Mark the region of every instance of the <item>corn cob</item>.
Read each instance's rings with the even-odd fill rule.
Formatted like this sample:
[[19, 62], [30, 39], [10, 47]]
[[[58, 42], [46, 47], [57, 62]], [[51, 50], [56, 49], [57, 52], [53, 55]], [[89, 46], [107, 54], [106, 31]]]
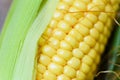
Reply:
[[112, 20], [118, 7], [118, 0], [60, 0], [60, 1], [52, 18], [47, 28], [40, 38], [38, 44], [38, 60], [37, 69], [36, 80], [93, 80], [95, 74], [97, 69], [97, 66], [100, 61], [100, 57], [103, 52], [105, 48], [105, 46], [110, 35], [112, 30]]

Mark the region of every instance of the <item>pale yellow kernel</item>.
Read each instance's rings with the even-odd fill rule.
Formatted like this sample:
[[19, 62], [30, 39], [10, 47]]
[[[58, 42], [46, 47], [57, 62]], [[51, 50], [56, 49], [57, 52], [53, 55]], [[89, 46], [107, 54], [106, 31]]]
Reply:
[[80, 42], [83, 38], [83, 37], [76, 29], [72, 29], [69, 33], [69, 35], [73, 36], [74, 38]]
[[85, 55], [82, 60], [82, 62], [87, 64], [91, 66], [93, 63], [93, 61], [91, 57], [87, 55]]
[[[105, 11], [107, 12], [113, 12], [114, 11], [111, 5], [109, 4], [108, 3], [105, 7]], [[113, 15], [111, 13], [109, 14]]]
[[57, 75], [55, 75], [51, 72], [47, 70], [47, 72], [46, 70], [44, 74], [43, 75], [45, 80], [56, 80], [57, 79], [56, 76]]
[[39, 64], [37, 65], [37, 69], [40, 73], [44, 73], [46, 69], [46, 68], [43, 64]]
[[99, 54], [100, 52], [100, 44], [98, 43], [97, 42], [94, 48]]
[[73, 7], [74, 6], [79, 9], [82, 10], [84, 10], [84, 12], [87, 8], [86, 4], [84, 2], [77, 0], [73, 3]]
[[57, 79], [58, 80], [70, 80], [70, 78], [63, 74], [61, 75], [59, 75]]
[[105, 1], [103, 0], [94, 0], [92, 1], [94, 4], [98, 4], [100, 6], [105, 6]]
[[92, 23], [94, 23], [98, 20], [96, 15], [95, 15], [91, 13], [87, 13], [86, 16]]
[[77, 70], [76, 76], [77, 80], [86, 80], [86, 74], [84, 72], [78, 71]]
[[105, 48], [104, 44], [101, 44], [100, 47], [100, 53], [102, 54], [103, 53]]
[[75, 7], [72, 6], [69, 10], [69, 13], [70, 11], [72, 15], [77, 19], [79, 19], [84, 16], [84, 13], [83, 12], [79, 12], [81, 11]]
[[57, 20], [61, 20], [63, 18], [64, 12], [63, 14], [60, 10], [56, 10], [53, 16], [53, 18]]
[[88, 54], [88, 53], [90, 49], [90, 48], [85, 42], [81, 42], [79, 45], [80, 50], [84, 53], [87, 54]]
[[48, 70], [49, 70], [53, 73], [57, 75], [60, 75], [62, 73], [63, 69], [64, 68], [60, 65], [55, 63], [50, 63], [48, 66]]
[[66, 61], [59, 56], [58, 55], [54, 55], [56, 56], [53, 56], [52, 60], [53, 62], [61, 65], [65, 65], [66, 63]]
[[107, 13], [100, 13], [100, 14], [98, 18], [101, 22], [106, 23], [108, 16], [107, 18]]
[[69, 66], [70, 66], [75, 69], [79, 69], [81, 61], [80, 63], [80, 60], [77, 58], [74, 57], [72, 58], [67, 62]]
[[63, 49], [58, 49], [57, 52], [58, 55], [66, 60], [68, 60], [72, 57], [72, 53], [70, 51]]
[[59, 27], [57, 28], [59, 28], [65, 32], [66, 33], [67, 33], [73, 28], [64, 20], [63, 20], [59, 22], [57, 26]]
[[85, 26], [85, 27], [89, 28], [93, 28], [93, 25], [89, 19], [85, 18], [83, 19], [79, 22]]
[[36, 80], [41, 80], [43, 78], [43, 74], [37, 72], [36, 76]]
[[96, 41], [94, 40], [95, 39], [90, 36], [86, 36], [84, 39], [84, 40], [90, 47], [94, 47], [96, 43]]
[[74, 49], [73, 48], [72, 54], [73, 52], [73, 56], [78, 58], [81, 59], [84, 55], [84, 53], [78, 48]]
[[60, 42], [59, 40], [53, 37], [52, 36], [49, 40], [49, 45], [54, 48], [56, 49], [59, 48]]
[[94, 28], [93, 27], [90, 31], [90, 35], [96, 40], [100, 39], [99, 38], [100, 33]]
[[101, 43], [105, 42], [104, 41], [103, 42], [104, 38], [107, 38], [102, 34], [100, 34], [99, 41]]
[[43, 45], [42, 52], [42, 53], [47, 55], [47, 56], [51, 57], [56, 54], [56, 51], [49, 45], [45, 45], [44, 47]]
[[103, 34], [107, 37], [111, 36], [110, 35], [110, 33], [111, 31], [106, 27], [104, 27], [104, 29]]
[[[99, 15], [99, 13], [100, 10], [97, 4], [91, 3], [89, 5], [88, 3], [87, 9], [88, 11], [92, 11], [92, 13], [96, 14], [94, 15]], [[97, 10], [98, 12], [96, 12]]]
[[52, 29], [51, 28], [47, 28], [43, 34], [44, 35], [48, 37], [50, 37], [52, 32]]
[[111, 24], [112, 26], [112, 19], [108, 17], [105, 25], [110, 31], [112, 29]]
[[82, 63], [81, 66], [80, 71], [84, 72], [85, 74], [89, 73], [90, 69], [91, 71], [90, 65], [89, 67], [86, 63]]
[[72, 5], [74, 0], [62, 0], [69, 5]]
[[80, 0], [86, 3], [90, 3], [92, 1], [90, 0]]
[[98, 22], [94, 24], [94, 26], [99, 32], [103, 32], [104, 26], [104, 24], [100, 21], [98, 21]]
[[89, 73], [87, 76], [87, 79], [85, 80], [94, 80], [94, 74], [93, 73]]
[[64, 39], [65, 35], [66, 35], [63, 31], [59, 29], [55, 29], [53, 32], [53, 37], [54, 37], [60, 40]]
[[66, 21], [71, 25], [72, 25], [76, 24], [77, 20], [75, 17], [70, 14], [66, 14], [64, 17], [65, 22]]
[[72, 46], [67, 42], [64, 40], [63, 39], [60, 43], [60, 48], [70, 50], [72, 50]]
[[94, 63], [91, 68], [91, 70], [94, 74], [96, 71], [97, 65]]
[[49, 24], [50, 28], [56, 28], [57, 26], [57, 22], [58, 24], [57, 20], [54, 19], [53, 18]]
[[78, 47], [78, 41], [73, 37], [69, 35], [68, 34], [65, 38], [66, 43], [67, 42], [74, 48]]
[[40, 63], [47, 66], [51, 61], [50, 57], [49, 57], [45, 55], [41, 54], [39, 60]]
[[68, 10], [69, 6], [69, 5], [63, 2], [60, 2], [57, 7], [57, 9], [64, 10]]
[[100, 56], [99, 53], [96, 57], [95, 61], [97, 65], [100, 61]]
[[71, 78], [74, 78], [76, 74], [76, 71], [72, 68], [68, 66], [65, 66], [64, 68], [64, 72], [63, 73], [67, 76]]
[[38, 44], [40, 45], [38, 46], [42, 46], [45, 45], [46, 41], [42, 36], [39, 40]]
[[97, 57], [97, 52], [93, 49], [92, 48], [88, 54], [88, 56], [89, 56], [94, 59], [95, 59], [96, 55]]
[[77, 24], [75, 27], [75, 29], [79, 31], [79, 33], [80, 33], [84, 36], [88, 35], [89, 33], [89, 29], [83, 25], [81, 24]]

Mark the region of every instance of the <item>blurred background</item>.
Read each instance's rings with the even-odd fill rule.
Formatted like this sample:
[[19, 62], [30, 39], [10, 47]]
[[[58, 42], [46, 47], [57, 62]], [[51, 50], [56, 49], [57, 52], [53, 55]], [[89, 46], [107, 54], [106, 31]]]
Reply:
[[10, 7], [10, 5], [12, 1], [13, 0], [0, 0], [0, 33], [5, 19], [5, 18]]

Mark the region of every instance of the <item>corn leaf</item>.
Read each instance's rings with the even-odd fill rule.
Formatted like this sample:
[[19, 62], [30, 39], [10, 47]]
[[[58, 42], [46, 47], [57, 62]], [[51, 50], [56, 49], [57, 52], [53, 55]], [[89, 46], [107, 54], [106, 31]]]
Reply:
[[35, 64], [35, 60], [37, 45], [37, 41], [42, 33], [48, 24], [56, 7], [58, 0], [20, 0], [14, 0], [11, 8], [9, 12], [8, 16], [4, 25], [4, 27], [0, 36], [0, 80], [33, 80], [35, 71], [34, 68]]

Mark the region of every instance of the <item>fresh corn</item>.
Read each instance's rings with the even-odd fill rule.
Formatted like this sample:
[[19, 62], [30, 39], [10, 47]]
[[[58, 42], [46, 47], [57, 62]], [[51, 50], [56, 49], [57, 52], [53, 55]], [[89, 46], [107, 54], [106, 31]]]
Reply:
[[38, 56], [36, 80], [93, 80], [94, 77], [96, 73], [98, 63], [100, 62], [100, 57], [103, 52], [105, 48], [105, 46], [110, 35], [112, 30], [112, 23], [114, 16], [115, 18], [115, 13], [118, 7], [118, 0], [60, 0], [60, 1], [52, 18], [47, 28], [40, 38], [38, 44]]

